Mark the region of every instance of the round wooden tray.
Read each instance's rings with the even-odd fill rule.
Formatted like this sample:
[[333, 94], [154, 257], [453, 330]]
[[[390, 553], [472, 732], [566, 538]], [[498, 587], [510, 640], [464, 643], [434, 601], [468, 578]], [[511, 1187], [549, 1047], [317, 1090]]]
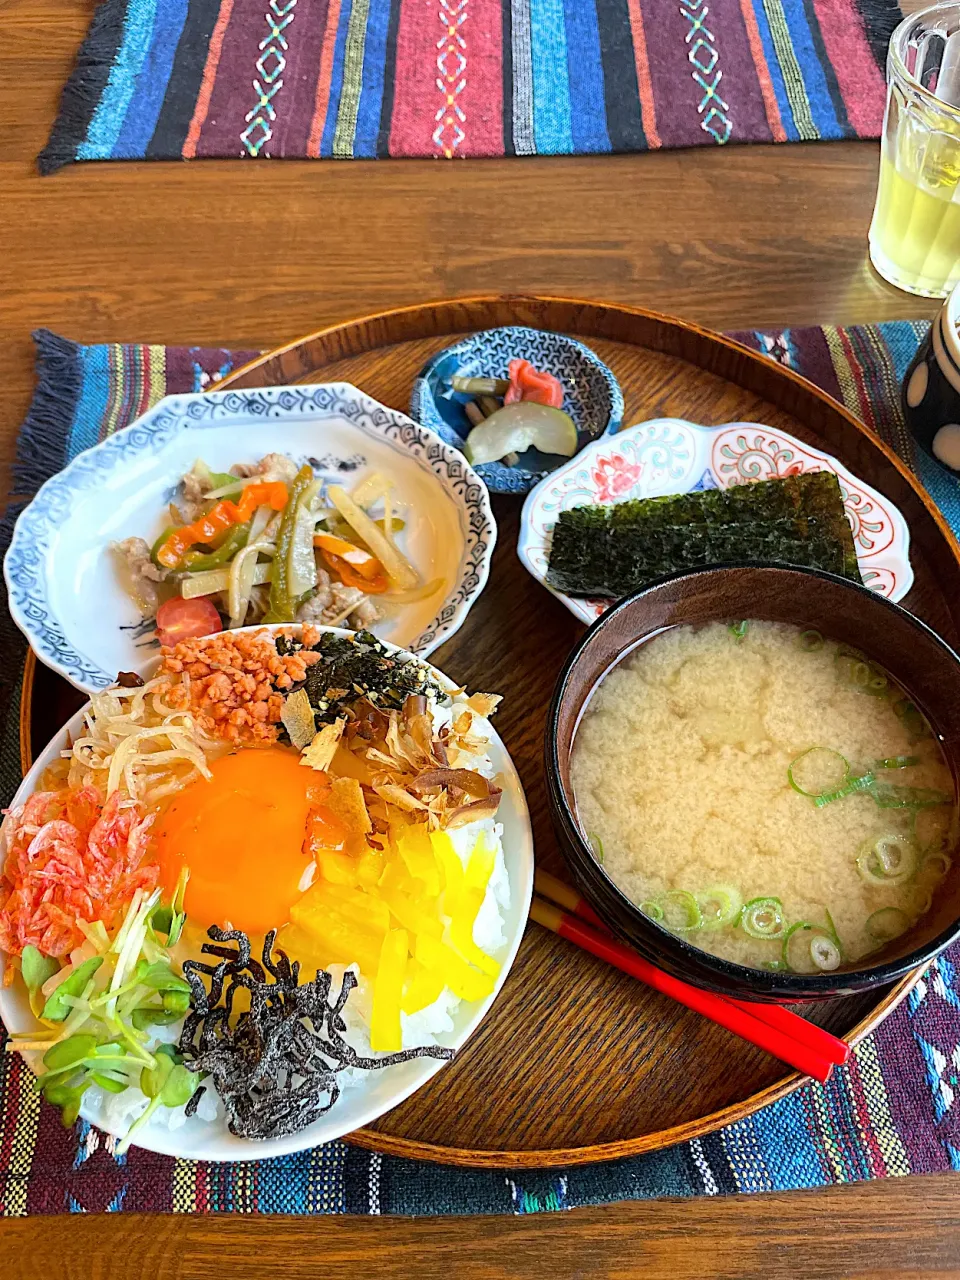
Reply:
[[[588, 1162], [649, 1152], [712, 1131], [788, 1094], [804, 1081], [775, 1060], [531, 923], [501, 996], [465, 1052], [417, 1094], [349, 1141], [387, 1153], [469, 1166], [544, 1167]], [[660, 416], [686, 417], [707, 424], [750, 419], [784, 429], [830, 451], [899, 506], [910, 526], [916, 584], [904, 603], [956, 645], [960, 632], [960, 551], [938, 511], [902, 463], [844, 409], [792, 372], [708, 331], [676, 320], [629, 308], [544, 298], [504, 297], [463, 300], [392, 311], [325, 329], [256, 360], [219, 385], [238, 387], [347, 379], [390, 406], [407, 409], [412, 380], [427, 357], [463, 333], [515, 322], [565, 332], [585, 339], [618, 376], [626, 399], [625, 424]], [[493, 499], [500, 535], [488, 586], [460, 632], [432, 657], [439, 667], [472, 688], [505, 695], [496, 722], [521, 774], [530, 806], [539, 865], [564, 875], [547, 812], [541, 760], [545, 716], [555, 678], [582, 626], [523, 570], [515, 553], [521, 502], [506, 496]], [[30, 661], [25, 677], [21, 732], [24, 767], [81, 699], [45, 667]], [[920, 975], [914, 974], [891, 989], [816, 1007], [815, 1019], [853, 1042], [863, 1037], [897, 1005]]]

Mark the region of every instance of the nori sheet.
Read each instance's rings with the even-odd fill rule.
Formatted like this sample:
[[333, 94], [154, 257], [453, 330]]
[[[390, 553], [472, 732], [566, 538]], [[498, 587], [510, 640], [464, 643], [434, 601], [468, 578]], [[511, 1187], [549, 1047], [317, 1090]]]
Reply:
[[851, 531], [845, 515], [839, 483], [834, 473], [820, 472], [714, 490], [618, 503], [608, 506], [582, 506], [561, 513], [555, 526], [547, 576], [549, 585], [570, 595], [621, 598], [663, 574], [729, 561], [771, 561], [821, 569], [861, 582]]

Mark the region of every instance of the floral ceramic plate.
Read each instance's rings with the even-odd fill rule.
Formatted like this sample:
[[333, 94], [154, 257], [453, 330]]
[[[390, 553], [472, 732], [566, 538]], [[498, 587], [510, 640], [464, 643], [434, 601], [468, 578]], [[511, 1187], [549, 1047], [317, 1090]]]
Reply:
[[395, 512], [407, 522], [398, 542], [425, 580], [443, 579], [437, 592], [373, 626], [380, 637], [425, 657], [459, 628], [486, 581], [497, 531], [485, 486], [460, 453], [398, 411], [386, 407], [347, 383], [217, 392], [167, 397], [132, 425], [80, 455], [45, 484], [18, 519], [4, 564], [11, 614], [41, 659], [82, 691], [93, 692], [109, 684], [120, 670], [137, 669], [158, 646], [120, 582], [110, 543], [136, 534], [151, 543], [163, 530], [165, 509], [180, 479], [199, 456], [220, 472], [239, 462], [254, 462], [269, 452], [284, 452], [300, 466], [308, 460], [318, 476], [351, 487], [371, 470], [387, 473], [395, 480]]
[[[624, 407], [622, 392], [612, 372], [588, 346], [566, 335], [522, 326], [506, 326], [476, 333], [434, 355], [418, 374], [411, 393], [411, 417], [435, 431], [449, 443], [461, 449], [472, 427], [463, 408], [466, 396], [452, 392], [448, 381], [455, 372], [471, 376], [507, 377], [509, 361], [515, 357], [530, 360], [536, 368], [553, 374], [564, 385], [564, 408], [577, 427], [579, 449], [620, 426]], [[481, 465], [476, 470], [492, 492], [524, 494], [562, 463], [564, 459], [530, 448], [512, 468], [499, 461]]]
[[[850, 473], [838, 460], [786, 433], [759, 424], [734, 423], [708, 427], [677, 419], [658, 419], [631, 427], [595, 443], [543, 480], [527, 497], [523, 509], [517, 554], [528, 571], [544, 586], [553, 527], [559, 512], [577, 506], [703, 490], [826, 470], [838, 475], [846, 513], [852, 529], [861, 574], [867, 587], [896, 602], [906, 595], [914, 580], [909, 561], [909, 532], [903, 515], [888, 499]], [[576, 599], [554, 591], [575, 616], [590, 624], [609, 607], [610, 600]]]

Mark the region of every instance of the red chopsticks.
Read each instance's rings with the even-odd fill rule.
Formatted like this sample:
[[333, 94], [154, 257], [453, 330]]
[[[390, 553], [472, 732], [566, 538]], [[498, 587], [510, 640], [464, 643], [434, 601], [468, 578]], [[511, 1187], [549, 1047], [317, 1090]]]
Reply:
[[699, 989], [656, 968], [627, 946], [616, 941], [589, 906], [574, 889], [539, 869], [535, 877], [535, 889], [542, 897], [534, 896], [530, 916], [539, 924], [706, 1017], [822, 1083], [828, 1080], [834, 1064], [845, 1063], [851, 1050], [846, 1043], [784, 1007], [737, 1000]]

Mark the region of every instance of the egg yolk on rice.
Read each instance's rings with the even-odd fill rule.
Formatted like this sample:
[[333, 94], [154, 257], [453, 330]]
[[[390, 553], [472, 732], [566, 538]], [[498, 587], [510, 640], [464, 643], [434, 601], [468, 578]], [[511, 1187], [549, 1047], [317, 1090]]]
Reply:
[[312, 861], [303, 849], [308, 816], [317, 798], [317, 774], [301, 766], [298, 755], [288, 748], [277, 746], [243, 750], [211, 762], [212, 779], [198, 779], [176, 795], [157, 818], [156, 839], [162, 886], [171, 895], [184, 866], [189, 873], [184, 902], [187, 918], [201, 927], [227, 923], [250, 934], [262, 934], [287, 922], [291, 905], [303, 892], [303, 877]]

